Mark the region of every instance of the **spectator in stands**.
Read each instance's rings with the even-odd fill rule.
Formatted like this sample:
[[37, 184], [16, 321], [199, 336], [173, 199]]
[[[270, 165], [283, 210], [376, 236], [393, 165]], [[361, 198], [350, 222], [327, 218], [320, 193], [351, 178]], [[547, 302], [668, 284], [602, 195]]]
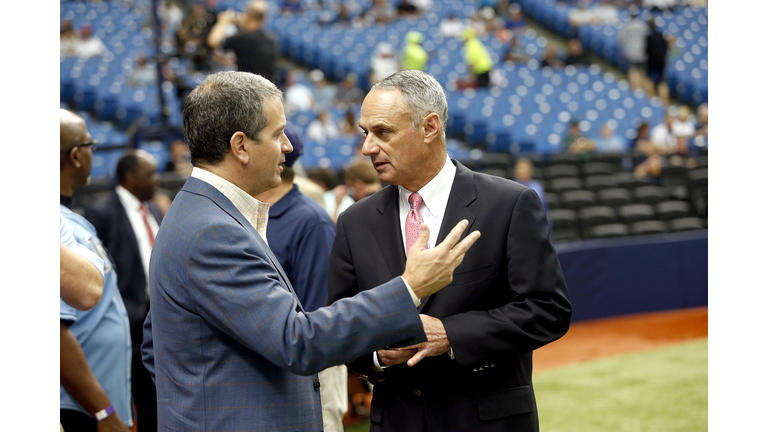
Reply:
[[[351, 196], [356, 202], [376, 192], [382, 188], [377, 172], [370, 159], [362, 157], [358, 157], [346, 167], [344, 171], [345, 175], [345, 182], [347, 187], [352, 191]], [[338, 211], [337, 217], [342, 212]]]
[[[217, 20], [207, 37], [208, 46], [214, 49], [234, 52], [238, 70], [261, 75], [273, 82], [277, 81], [277, 75], [279, 51], [279, 42], [277, 36], [268, 31], [264, 28], [267, 10], [267, 3], [263, 0], [253, 0], [248, 5], [244, 13], [240, 16], [233, 10], [227, 10], [219, 13]], [[226, 30], [229, 25], [234, 23], [239, 28], [238, 32], [228, 37]]]
[[170, 147], [170, 159], [166, 164], [163, 173], [173, 173], [185, 178], [190, 176], [192, 170], [191, 157], [188, 145], [182, 139], [178, 139], [173, 141]]
[[518, 3], [511, 3], [508, 8], [508, 15], [505, 20], [504, 29], [511, 31], [516, 35], [520, 33], [526, 29], [527, 23], [525, 19], [521, 8]]
[[485, 35], [498, 35], [500, 31], [504, 31], [504, 23], [502, 19], [498, 17], [496, 12], [496, 8], [487, 6], [480, 8], [479, 13], [480, 18], [482, 19], [485, 30]]
[[323, 197], [323, 205], [326, 211], [335, 223], [339, 214], [355, 202], [353, 198], [348, 194], [346, 185], [340, 185], [338, 174], [329, 168], [317, 168], [308, 172], [309, 178], [324, 190]]
[[564, 67], [565, 63], [559, 57], [556, 50], [554, 44], [550, 42], [547, 46], [544, 56], [541, 61], [541, 67], [545, 67], [560, 68]]
[[60, 57], [76, 56], [76, 48], [79, 42], [80, 38], [79, 34], [74, 29], [71, 20], [63, 20], [60, 32]]
[[364, 95], [362, 90], [358, 86], [358, 78], [356, 74], [349, 72], [337, 88], [335, 106], [343, 108], [350, 108], [359, 106], [362, 102]]
[[464, 32], [468, 29], [473, 29], [478, 37], [483, 37], [487, 35], [488, 31], [485, 18], [484, 19], [480, 10], [476, 10], [470, 17], [468, 21], [464, 27], [465, 27], [460, 36], [460, 37], [464, 38]]
[[336, 98], [336, 88], [328, 83], [323, 72], [319, 69], [314, 69], [309, 74], [310, 81], [312, 82], [312, 87], [311, 89], [315, 105], [314, 106], [315, 109], [330, 109], [332, 106]]
[[407, 17], [416, 16], [419, 14], [419, 9], [408, 0], [401, 0], [397, 3], [396, 8], [398, 15], [398, 17], [403, 18]]
[[684, 105], [678, 108], [678, 114], [672, 123], [671, 129], [673, 134], [677, 137], [684, 137], [688, 139], [694, 136], [695, 130], [695, 118], [692, 116], [691, 109]]
[[344, 116], [340, 122], [339, 127], [341, 134], [346, 135], [353, 135], [360, 136], [361, 132], [356, 116], [352, 109], [347, 109]]
[[376, 51], [370, 62], [370, 77], [369, 82], [372, 85], [385, 78], [399, 71], [400, 67], [399, 63], [394, 55], [393, 47], [389, 43], [383, 42], [378, 44]]
[[283, 14], [289, 16], [303, 12], [303, 6], [300, 0], [283, 0], [281, 6], [280, 4], [280, 9]]
[[337, 24], [348, 24], [352, 22], [353, 18], [351, 13], [349, 9], [346, 5], [342, 3], [339, 7], [339, 10], [334, 21], [333, 22]]
[[177, 50], [185, 57], [191, 60], [195, 71], [206, 71], [210, 70], [210, 52], [206, 40], [211, 29], [216, 22], [216, 16], [207, 9], [203, 3], [195, 3], [192, 8], [192, 12], [185, 18], [176, 33], [176, 38]]
[[694, 139], [693, 137], [694, 145], [699, 149], [703, 148], [707, 148], [708, 144], [708, 104], [702, 102], [697, 109], [698, 116], [696, 129], [694, 133]]
[[621, 29], [617, 37], [617, 41], [621, 54], [628, 61], [628, 76], [630, 84], [633, 89], [643, 88], [644, 74], [646, 59], [645, 41], [649, 31], [648, 25], [644, 21], [639, 18], [639, 11], [637, 6], [633, 5], [629, 7], [630, 13], [630, 19]]
[[430, 12], [433, 8], [433, 0], [411, 0], [411, 3], [417, 8], [419, 13], [422, 14]]
[[92, 35], [90, 25], [84, 25], [81, 30], [81, 36], [75, 47], [75, 52], [78, 57], [83, 58], [89, 58], [101, 56], [108, 50], [99, 37]]
[[598, 5], [589, 7], [589, 1], [579, 1], [576, 8], [569, 13], [568, 20], [572, 26], [577, 27], [584, 25], [597, 24], [597, 25], [616, 24], [620, 21], [617, 8], [607, 0], [599, 0]]
[[461, 37], [464, 27], [464, 23], [456, 18], [455, 13], [450, 13], [440, 22], [439, 29], [439, 34], [446, 38], [457, 38]]
[[128, 83], [133, 86], [144, 86], [156, 83], [157, 81], [157, 67], [155, 63], [147, 61], [146, 57], [140, 52], [136, 57], [133, 69], [132, 69], [128, 79]]
[[567, 44], [567, 55], [565, 59], [565, 65], [588, 65], [592, 63], [591, 57], [584, 51], [581, 43], [578, 39], [574, 38], [569, 40]]
[[299, 82], [294, 71], [287, 71], [285, 79], [285, 91], [284, 95], [285, 111], [286, 115], [291, 115], [297, 112], [310, 110], [316, 105], [311, 90], [305, 85]]
[[678, 0], [643, 0], [642, 3], [643, 7], [650, 10], [655, 11], [674, 10], [677, 5]]
[[644, 122], [637, 128], [637, 134], [635, 138], [631, 140], [629, 148], [643, 153], [647, 156], [651, 154], [652, 152], [651, 148], [656, 145], [651, 141], [650, 136], [650, 128], [648, 123]]
[[[303, 153], [304, 146], [300, 131], [290, 123], [285, 126], [285, 133], [293, 147], [293, 151], [285, 154], [280, 185], [256, 196], [258, 200], [270, 205], [266, 236], [270, 248], [284, 270], [303, 308], [309, 312], [314, 311], [325, 305], [327, 294], [327, 281], [328, 261], [335, 234], [335, 225], [322, 206], [302, 193], [298, 185], [294, 183], [295, 175], [293, 167], [295, 163]], [[342, 418], [347, 409], [347, 368], [343, 365], [337, 365], [322, 371], [318, 374], [324, 431], [333, 432], [343, 432]]]
[[142, 326], [149, 310], [149, 263], [152, 247], [162, 219], [162, 212], [152, 201], [160, 182], [155, 158], [144, 150], [134, 149], [125, 153], [118, 162], [116, 170], [118, 185], [110, 196], [87, 209], [84, 216], [92, 224], [114, 261], [119, 290], [128, 314], [133, 351], [131, 365], [131, 384], [133, 400], [136, 405], [140, 432], [157, 430], [157, 404], [155, 386], [149, 373], [142, 364], [140, 348], [143, 337]]
[[647, 21], [649, 30], [645, 43], [646, 64], [648, 77], [650, 82], [646, 91], [651, 96], [658, 95], [666, 105], [668, 99], [669, 88], [664, 80], [664, 71], [666, 64], [668, 46], [668, 42], [660, 31], [656, 27], [654, 18]]
[[490, 86], [490, 73], [493, 67], [493, 62], [485, 46], [478, 38], [476, 31], [472, 28], [466, 28], [463, 32], [465, 48], [465, 59], [470, 69], [472, 81], [477, 87], [486, 88]]
[[677, 140], [672, 129], [672, 126], [675, 119], [675, 111], [674, 107], [671, 107], [666, 114], [663, 122], [653, 127], [650, 132], [650, 139], [660, 154], [666, 154], [675, 151], [677, 144]]
[[661, 172], [663, 162], [663, 158], [660, 152], [660, 148], [656, 146], [652, 146], [648, 148], [648, 154], [647, 158], [638, 164], [633, 171], [635, 177], [647, 180], [651, 183], [656, 185], [660, 184]]
[[406, 45], [403, 50], [402, 66], [403, 70], [413, 69], [418, 70], [425, 71], [429, 57], [427, 53], [421, 45], [424, 38], [423, 34], [417, 31], [409, 31], [405, 36]]
[[133, 423], [130, 397], [131, 389], [129, 377], [131, 353], [131, 341], [127, 313], [118, 289], [113, 263], [92, 225], [83, 217], [71, 210], [72, 196], [76, 190], [86, 185], [90, 177], [94, 142], [83, 119], [72, 112], [62, 109], [60, 115], [60, 214], [72, 228], [75, 241], [97, 255], [104, 265], [103, 285], [101, 298], [97, 305], [88, 311], [79, 311], [60, 300], [60, 423], [66, 431], [114, 431], [129, 432]]
[[307, 127], [306, 136], [307, 139], [321, 143], [325, 143], [330, 140], [340, 136], [340, 132], [334, 120], [327, 110], [321, 110], [318, 114], [317, 118], [311, 121]]
[[594, 142], [583, 135], [578, 121], [574, 120], [570, 122], [570, 126], [568, 134], [562, 139], [563, 150], [578, 155], [582, 161], [590, 161], [594, 156], [596, 147]]
[[624, 152], [626, 149], [624, 140], [614, 135], [615, 132], [614, 127], [607, 123], [602, 126], [600, 133], [600, 137], [595, 141], [596, 150], [601, 153], [609, 152], [620, 153]]
[[521, 37], [517, 36], [513, 36], [510, 40], [506, 48], [504, 55], [504, 61], [514, 63], [527, 61], [529, 57], [523, 46], [521, 41]]
[[528, 158], [518, 158], [515, 163], [513, 176], [515, 181], [533, 189], [538, 195], [543, 204], [546, 212], [548, 209], [547, 203], [545, 199], [545, 193], [543, 185], [532, 177], [534, 169], [533, 163]]
[[391, 6], [387, 0], [373, 0], [371, 6], [362, 12], [363, 19], [368, 27], [369, 26], [375, 23], [387, 23], [396, 19], [397, 13], [395, 9]]

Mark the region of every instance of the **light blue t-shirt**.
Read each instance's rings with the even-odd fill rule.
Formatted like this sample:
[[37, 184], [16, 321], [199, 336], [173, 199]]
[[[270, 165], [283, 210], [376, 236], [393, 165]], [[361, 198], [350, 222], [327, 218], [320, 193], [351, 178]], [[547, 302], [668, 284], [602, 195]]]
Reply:
[[79, 255], [84, 257], [90, 261], [101, 273], [103, 278], [104, 272], [104, 261], [97, 255], [84, 246], [77, 243], [74, 237], [74, 230], [61, 213], [60, 214], [60, 242]]
[[[81, 216], [61, 204], [60, 209], [61, 215], [72, 228], [75, 241], [97, 255], [102, 262], [104, 278], [103, 294], [99, 303], [93, 308], [87, 311], [79, 311], [60, 300], [60, 320], [66, 323], [80, 344], [93, 374], [108, 396], [116, 412], [128, 426], [132, 426], [130, 378], [132, 349], [128, 316], [117, 286], [117, 277], [110, 257], [99, 239], [93, 226]], [[60, 385], [60, 408], [75, 410], [91, 415], [79, 404]]]

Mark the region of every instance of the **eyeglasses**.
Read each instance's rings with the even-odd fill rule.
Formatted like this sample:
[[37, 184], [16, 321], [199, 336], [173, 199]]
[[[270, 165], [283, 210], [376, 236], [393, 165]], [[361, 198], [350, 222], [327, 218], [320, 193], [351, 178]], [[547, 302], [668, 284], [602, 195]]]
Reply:
[[93, 141], [86, 143], [79, 144], [69, 148], [68, 150], [61, 152], [61, 154], [66, 154], [70, 152], [73, 148], [80, 147], [86, 147], [90, 146], [92, 151], [93, 151], [97, 148], [98, 142], [97, 140], [93, 140]]

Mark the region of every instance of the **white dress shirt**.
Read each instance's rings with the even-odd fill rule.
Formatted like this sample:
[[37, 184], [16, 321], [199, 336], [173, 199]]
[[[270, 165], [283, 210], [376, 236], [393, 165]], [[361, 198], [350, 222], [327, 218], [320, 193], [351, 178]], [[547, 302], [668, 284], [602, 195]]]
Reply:
[[[146, 290], [149, 295], [149, 264], [152, 246], [140, 207], [142, 203], [130, 192], [118, 184], [116, 188], [116, 192], [122, 205], [127, 215], [137, 242], [142, 264], [146, 277]], [[157, 222], [147, 206], [147, 219], [153, 238], [156, 237], [159, 227]]]
[[[428, 248], [434, 248], [445, 213], [456, 172], [456, 168], [447, 155], [446, 162], [438, 174], [417, 192], [421, 195], [423, 202], [419, 210], [424, 223], [428, 226], [430, 234], [428, 242]], [[398, 200], [401, 232], [403, 241], [403, 246], [407, 255], [405, 231], [406, 218], [410, 210], [410, 204], [408, 199], [414, 191], [410, 191], [402, 186], [398, 186]], [[384, 369], [379, 362], [377, 353], [373, 354], [374, 370], [380, 372]], [[454, 358], [451, 346], [449, 353], [450, 359]]]
[[[446, 161], [441, 171], [420, 190], [416, 191], [421, 195], [423, 202], [419, 210], [424, 222], [429, 228], [430, 236], [428, 242], [428, 248], [435, 248], [437, 237], [442, 223], [456, 172], [456, 168], [447, 156]], [[403, 240], [403, 247], [406, 248], [405, 227], [407, 216], [410, 210], [410, 204], [408, 199], [414, 191], [410, 191], [402, 186], [398, 186], [399, 198], [399, 211], [401, 232]]]

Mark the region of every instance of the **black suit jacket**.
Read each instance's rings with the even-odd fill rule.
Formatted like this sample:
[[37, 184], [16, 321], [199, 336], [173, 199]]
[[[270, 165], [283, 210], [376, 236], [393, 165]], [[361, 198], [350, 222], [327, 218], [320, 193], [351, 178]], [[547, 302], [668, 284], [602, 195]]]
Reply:
[[[146, 291], [147, 276], [142, 265], [138, 244], [128, 216], [116, 192], [113, 192], [108, 198], [87, 209], [84, 215], [94, 226], [99, 237], [113, 258], [118, 281], [118, 286], [128, 313], [132, 332], [138, 328], [138, 335], [141, 335], [141, 327], [147, 314], [149, 301]], [[162, 219], [162, 214], [158, 206], [152, 203], [148, 203], [149, 210], [159, 225]]]
[[[422, 299], [421, 313], [442, 319], [455, 357], [452, 361], [447, 354], [423, 360], [412, 369], [403, 364], [389, 368], [382, 373], [373, 372], [372, 355], [362, 356], [347, 366], [368, 377], [375, 385], [371, 413], [371, 430], [407, 432], [422, 430], [425, 423], [430, 431], [538, 431], [538, 419], [532, 383], [532, 351], [561, 337], [569, 328], [571, 309], [565, 282], [551, 239], [546, 215], [538, 195], [531, 189], [512, 181], [471, 171], [454, 160], [457, 170], [438, 238], [439, 244], [460, 219], [468, 219], [469, 225], [464, 235], [476, 229], [482, 234], [455, 272], [453, 282], [435, 295]], [[339, 218], [329, 266], [329, 303], [375, 286], [404, 272], [406, 259], [398, 215], [398, 188], [390, 186], [350, 207]]]

